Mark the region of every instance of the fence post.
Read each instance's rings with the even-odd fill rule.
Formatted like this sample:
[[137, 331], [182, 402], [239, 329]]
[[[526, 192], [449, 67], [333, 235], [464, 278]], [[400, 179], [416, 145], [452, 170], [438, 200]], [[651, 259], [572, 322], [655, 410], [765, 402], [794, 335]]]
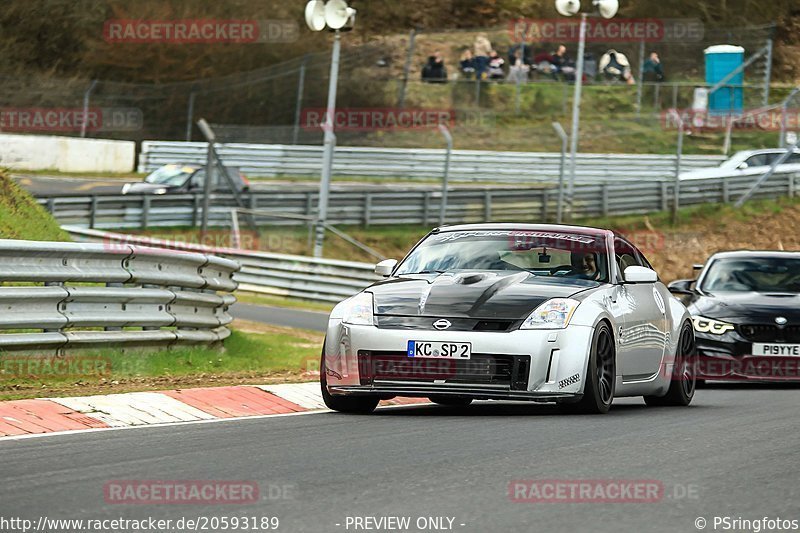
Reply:
[[643, 75], [645, 47], [644, 40], [641, 40], [639, 50], [639, 77], [637, 86], [636, 103], [636, 114], [638, 118], [640, 116], [642, 100], [643, 84]]
[[412, 29], [409, 35], [409, 44], [407, 52], [406, 61], [404, 66], [403, 77], [399, 91], [398, 100], [398, 108], [403, 109], [410, 69], [413, 58], [414, 45], [415, 45], [416, 30]]
[[788, 190], [789, 196], [790, 198], [794, 198], [796, 194], [795, 174], [789, 174], [788, 177]]
[[445, 225], [448, 197], [448, 183], [450, 164], [451, 154], [453, 146], [453, 139], [446, 125], [440, 123], [439, 128], [446, 140], [447, 145], [442, 185], [442, 196], [440, 206], [440, 216], [439, 225]]
[[602, 183], [602, 214], [605, 218], [609, 213], [609, 187], [608, 183]]
[[661, 211], [666, 211], [668, 208], [668, 183], [662, 180], [661, 185]]
[[486, 190], [484, 196], [484, 214], [485, 222], [490, 222], [492, 217], [492, 195], [491, 190]]
[[90, 97], [99, 80], [92, 80], [89, 86], [84, 94], [83, 103], [83, 109], [81, 125], [81, 138], [86, 137], [87, 129], [87, 124], [89, 116], [89, 111]]
[[365, 192], [364, 201], [364, 226], [369, 228], [371, 221], [371, 216], [372, 200], [372, 196], [369, 192]]
[[195, 103], [196, 93], [193, 89], [189, 96], [188, 102], [187, 115], [187, 119], [185, 139], [187, 142], [191, 141], [194, 111]]
[[197, 223], [198, 213], [200, 205], [200, 199], [199, 195], [195, 193], [192, 199], [192, 221], [191, 223], [192, 227], [196, 227]]
[[767, 106], [769, 102], [769, 98], [771, 77], [771, 67], [773, 52], [773, 40], [772, 35], [775, 29], [773, 25], [770, 31], [770, 36], [767, 41], [766, 48], [766, 61], [764, 77], [763, 100], [762, 105]]
[[304, 87], [305, 82], [306, 66], [308, 59], [308, 55], [305, 55], [302, 63], [300, 67], [296, 103], [294, 128], [293, 129], [293, 137], [292, 144], [295, 145], [298, 143], [301, 115], [301, 111], [303, 99]]
[[723, 179], [722, 186], [722, 202], [726, 204], [729, 203], [730, 199], [730, 194], [729, 183], [727, 180]]
[[424, 191], [423, 196], [423, 217], [422, 224], [427, 226], [428, 222], [430, 203], [430, 191]]
[[89, 228], [94, 229], [96, 225], [96, 214], [98, 201], [98, 197], [94, 194], [91, 198], [90, 209], [90, 217]]

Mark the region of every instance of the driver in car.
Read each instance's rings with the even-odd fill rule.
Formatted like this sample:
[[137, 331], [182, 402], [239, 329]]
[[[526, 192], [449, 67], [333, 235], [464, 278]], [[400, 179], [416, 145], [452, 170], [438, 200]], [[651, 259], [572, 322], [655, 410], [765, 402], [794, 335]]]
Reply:
[[594, 252], [589, 252], [584, 254], [576, 253], [571, 253], [571, 262], [572, 266], [571, 270], [565, 276], [581, 279], [590, 280], [594, 280], [598, 279], [600, 273], [597, 264], [597, 256]]

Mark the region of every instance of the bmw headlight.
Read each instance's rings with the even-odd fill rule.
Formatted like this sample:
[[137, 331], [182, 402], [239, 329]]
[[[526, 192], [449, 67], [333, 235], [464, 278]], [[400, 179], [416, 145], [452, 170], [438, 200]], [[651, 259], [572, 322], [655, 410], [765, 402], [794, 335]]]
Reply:
[[734, 329], [736, 327], [732, 324], [721, 321], [700, 316], [696, 316], [692, 318], [695, 331], [702, 333], [709, 333], [719, 335], [723, 334]]
[[347, 304], [347, 308], [344, 310], [342, 323], [354, 325], [373, 325], [373, 297], [371, 293], [364, 292], [354, 296]]
[[566, 327], [574, 313], [580, 302], [576, 300], [568, 298], [553, 298], [543, 303], [532, 312], [526, 319], [520, 327], [520, 329], [562, 329]]

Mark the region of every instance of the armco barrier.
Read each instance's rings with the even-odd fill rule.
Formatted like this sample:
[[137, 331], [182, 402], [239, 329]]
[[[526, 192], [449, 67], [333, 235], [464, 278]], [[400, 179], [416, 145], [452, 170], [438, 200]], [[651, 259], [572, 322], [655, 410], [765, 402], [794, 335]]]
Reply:
[[[470, 150], [452, 150], [449, 176], [451, 180], [499, 181], [525, 183], [554, 183], [558, 181], [561, 156], [557, 153], [535, 152], [505, 152]], [[444, 150], [426, 149], [351, 147], [338, 146], [335, 150], [333, 169], [334, 176], [365, 176], [395, 178], [417, 178], [434, 179], [441, 178], [444, 166]], [[238, 167], [245, 173], [254, 176], [317, 176], [321, 173], [322, 146], [249, 144], [229, 143], [216, 145], [219, 155], [226, 165]], [[676, 155], [647, 154], [577, 154], [576, 183], [603, 183], [609, 181], [649, 181], [670, 179], [674, 172]], [[149, 172], [165, 164], [179, 162], [205, 164], [207, 150], [207, 142], [143, 141], [138, 172]], [[726, 158], [719, 156], [688, 155], [682, 157], [681, 164], [684, 171], [718, 165]]]
[[231, 292], [237, 287], [232, 275], [241, 268], [235, 261], [201, 253], [171, 251], [155, 248], [107, 242], [103, 244], [0, 240], [0, 281], [14, 284], [0, 287], [0, 304], [4, 311], [0, 316], [0, 351], [18, 350], [33, 351], [37, 354], [56, 353], [60, 350], [114, 346], [168, 346], [176, 344], [217, 343], [231, 334], [225, 326], [233, 320], [226, 310], [236, 301]]
[[145, 244], [152, 247], [160, 247], [198, 253], [213, 253], [235, 261], [242, 266], [233, 277], [239, 290], [286, 297], [328, 302], [338, 302], [358, 292], [379, 278], [373, 273], [374, 265], [368, 263], [314, 258], [294, 255], [259, 252], [228, 248], [213, 248], [197, 244], [178, 242], [69, 226], [62, 226], [75, 240], [84, 241], [112, 243], [112, 246]]

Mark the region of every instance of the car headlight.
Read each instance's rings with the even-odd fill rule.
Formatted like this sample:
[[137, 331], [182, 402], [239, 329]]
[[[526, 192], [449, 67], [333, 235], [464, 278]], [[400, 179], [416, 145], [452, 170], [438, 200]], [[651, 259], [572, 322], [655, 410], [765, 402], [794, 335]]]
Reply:
[[153, 194], [158, 195], [162, 195], [167, 193], [167, 189], [165, 188], [158, 188], [153, 190]]
[[721, 335], [728, 331], [734, 330], [735, 326], [729, 323], [700, 316], [696, 316], [692, 318], [695, 331], [702, 333], [710, 333], [718, 335]]
[[562, 329], [567, 326], [576, 309], [580, 303], [576, 300], [568, 298], [553, 298], [543, 303], [538, 307], [528, 316], [520, 327], [520, 329]]
[[371, 293], [360, 293], [352, 298], [348, 303], [348, 305], [343, 314], [343, 323], [354, 325], [373, 325], [373, 297]]

